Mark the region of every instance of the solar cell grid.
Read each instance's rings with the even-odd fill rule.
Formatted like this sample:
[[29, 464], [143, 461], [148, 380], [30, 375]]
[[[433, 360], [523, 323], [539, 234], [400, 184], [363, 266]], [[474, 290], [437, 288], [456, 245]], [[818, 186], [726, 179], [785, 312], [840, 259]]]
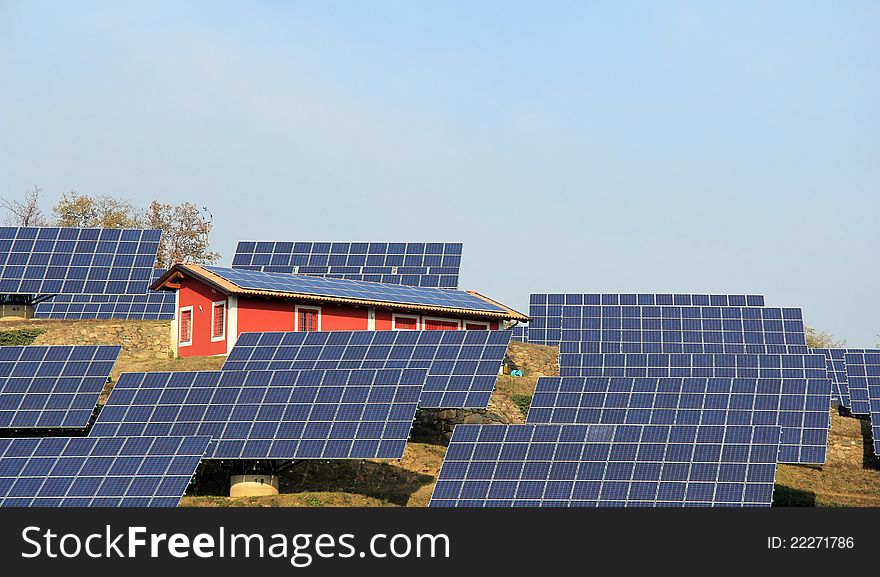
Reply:
[[101, 393], [111, 373], [122, 347], [112, 346], [0, 346], [0, 429], [57, 428], [82, 428], [88, 425]]
[[782, 427], [779, 461], [787, 463], [820, 464], [825, 462], [828, 431], [830, 427], [829, 403], [831, 383], [826, 379], [783, 378], [779, 379], [657, 377], [653, 378], [601, 377], [540, 377], [526, 421], [532, 423], [740, 425], [777, 425]]
[[462, 248], [462, 243], [392, 243], [370, 242], [266, 242], [244, 241], [238, 243], [232, 266], [236, 269], [281, 273], [291, 273], [323, 277], [424, 287], [457, 288]]
[[872, 387], [880, 386], [880, 349], [865, 349], [861, 350], [847, 349], [845, 356], [845, 363], [847, 386], [850, 397], [851, 411], [853, 415], [872, 415], [872, 423], [880, 422], [880, 418], [874, 420], [871, 399]]
[[323, 278], [297, 274], [283, 274], [244, 270], [210, 266], [204, 266], [205, 269], [244, 289], [261, 290], [357, 299], [371, 301], [430, 306], [434, 307], [494, 312], [508, 312], [505, 309], [464, 291], [426, 287], [417, 287], [393, 284], [329, 278]]
[[516, 325], [512, 330], [512, 335], [511, 340], [512, 340], [524, 343], [528, 342], [527, 338], [528, 334], [528, 325]]
[[[833, 400], [843, 407], [850, 408], [850, 398], [847, 383], [845, 359], [846, 349], [815, 348], [811, 348], [809, 352], [824, 355], [826, 359], [826, 368], [828, 376], [832, 383]], [[859, 352], [853, 349], [852, 352]]]
[[779, 427], [650, 425], [527, 425], [458, 425], [453, 434], [430, 502], [430, 506], [563, 506], [644, 506], [771, 506], [780, 434]]
[[380, 370], [244, 371], [221, 371], [160, 373], [123, 373], [89, 434], [93, 437], [147, 435], [210, 435], [216, 442], [206, 454], [218, 459], [402, 458], [426, 375], [425, 369], [385, 369]]
[[184, 493], [210, 441], [210, 436], [196, 437], [65, 438], [61, 437], [0, 439], [0, 507], [175, 507]]
[[421, 407], [444, 408], [486, 408], [511, 337], [510, 331], [333, 331], [327, 332], [243, 333], [230, 353], [222, 370], [355, 369], [418, 368], [429, 370], [420, 402]]
[[[143, 294], [114, 295], [110, 294], [59, 294], [34, 306], [34, 317], [69, 320], [88, 319], [160, 320], [173, 320], [175, 313], [175, 293], [171, 291], [156, 291], [148, 290]], [[153, 269], [151, 283], [159, 278], [166, 271], [162, 269]]]
[[801, 309], [791, 308], [738, 307], [729, 306], [581, 305], [532, 304], [530, 311], [531, 320], [528, 337], [530, 343], [559, 346], [562, 353], [617, 353], [622, 352], [643, 353], [790, 353], [805, 354], [807, 350]]
[[146, 291], [155, 259], [161, 234], [159, 230], [0, 227], [0, 293], [33, 295], [42, 294], [140, 294]]

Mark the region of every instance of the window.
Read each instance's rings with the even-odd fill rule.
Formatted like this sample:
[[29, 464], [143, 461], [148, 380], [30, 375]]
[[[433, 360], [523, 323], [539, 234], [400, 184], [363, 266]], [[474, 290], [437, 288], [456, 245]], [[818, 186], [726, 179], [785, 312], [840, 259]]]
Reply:
[[187, 346], [192, 344], [192, 327], [193, 311], [192, 307], [181, 308], [179, 312], [179, 346]]
[[488, 322], [478, 321], [464, 321], [464, 330], [490, 330], [490, 325]]
[[391, 317], [393, 321], [392, 326], [393, 330], [418, 330], [419, 318], [418, 316], [395, 314]]
[[423, 330], [460, 330], [460, 323], [458, 320], [423, 317]]
[[309, 332], [320, 331], [321, 329], [320, 317], [321, 309], [317, 307], [303, 307], [297, 306], [295, 312], [296, 317], [295, 330], [302, 332]]
[[226, 304], [224, 300], [223, 302], [214, 302], [212, 305], [213, 312], [212, 317], [212, 341], [222, 341], [225, 337]]

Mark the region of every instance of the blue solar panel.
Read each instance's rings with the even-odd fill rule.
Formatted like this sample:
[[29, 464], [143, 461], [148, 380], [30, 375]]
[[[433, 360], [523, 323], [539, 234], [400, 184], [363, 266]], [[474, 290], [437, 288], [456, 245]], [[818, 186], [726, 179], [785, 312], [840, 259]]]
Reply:
[[512, 330], [512, 335], [511, 340], [518, 341], [518, 342], [527, 343], [528, 331], [528, 325], [516, 325]]
[[268, 273], [210, 266], [204, 268], [243, 289], [305, 294], [379, 302], [428, 306], [444, 309], [462, 309], [506, 314], [506, 310], [479, 297], [463, 291], [425, 287], [415, 287], [400, 285], [275, 273]]
[[76, 438], [51, 437], [0, 439], [0, 507], [175, 507], [184, 493], [210, 441], [210, 437], [180, 437]]
[[[173, 320], [175, 315], [175, 291], [156, 291], [148, 290], [143, 294], [114, 295], [108, 294], [59, 294], [34, 306], [34, 317], [39, 318], [66, 320], [95, 319], [148, 320]], [[166, 273], [165, 269], [153, 269], [151, 283]]]
[[[745, 353], [806, 354], [807, 350], [801, 310], [795, 308], [667, 306], [569, 304], [542, 304], [533, 302], [530, 308], [531, 319], [528, 337], [529, 343], [560, 346], [560, 353], [730, 353], [734, 354]], [[534, 301], [536, 297], [551, 297], [555, 295], [532, 295]], [[564, 298], [575, 295], [557, 295]]]
[[0, 429], [19, 428], [83, 428], [87, 426], [121, 349], [115, 346], [0, 346]]
[[0, 227], [0, 293], [33, 295], [42, 294], [143, 294], [147, 290], [161, 235], [160, 230], [116, 229]]
[[778, 425], [782, 427], [779, 461], [787, 463], [820, 464], [825, 462], [828, 431], [830, 427], [829, 401], [830, 397], [830, 381], [823, 377], [819, 379], [795, 378], [701, 378], [661, 377], [639, 378], [617, 377], [543, 377], [539, 379], [527, 419], [529, 423], [742, 425]]
[[864, 389], [867, 393], [871, 422], [874, 454], [880, 457], [880, 350], [870, 350], [860, 353], [847, 353], [846, 359], [849, 382], [856, 384], [860, 391]]
[[267, 242], [243, 241], [238, 243], [232, 265], [236, 269], [282, 273], [291, 273], [323, 277], [425, 287], [457, 288], [462, 250], [462, 243], [395, 243], [373, 242]]
[[591, 353], [587, 354], [560, 354], [560, 376], [680, 377], [728, 377], [751, 378], [797, 378], [828, 379], [825, 356], [818, 354], [709, 354], [623, 353], [611, 354]]
[[847, 386], [850, 397], [850, 410], [853, 415], [872, 415], [869, 388], [880, 384], [880, 350], [874, 349], [846, 349], [845, 363]]
[[[851, 404], [847, 382], [845, 356], [847, 349], [811, 348], [809, 352], [824, 355], [826, 359], [826, 368], [829, 379], [832, 381], [832, 399], [842, 407], [849, 408]], [[859, 352], [855, 349], [851, 349], [852, 352]]]
[[244, 333], [240, 336], [222, 370], [354, 369], [419, 368], [429, 370], [420, 403], [421, 407], [444, 408], [486, 408], [509, 343], [510, 331], [335, 331], [331, 332]]
[[123, 373], [90, 432], [91, 437], [119, 437], [137, 435], [208, 435], [216, 441], [206, 452], [207, 458], [230, 459], [402, 458], [426, 375], [425, 369], [388, 369], [384, 370], [274, 371], [228, 371], [153, 373]]
[[430, 502], [430, 506], [501, 507], [532, 506], [639, 507], [678, 506], [770, 506], [772, 502], [780, 432], [776, 426], [751, 427], [747, 426], [527, 425], [458, 425], [453, 434]]

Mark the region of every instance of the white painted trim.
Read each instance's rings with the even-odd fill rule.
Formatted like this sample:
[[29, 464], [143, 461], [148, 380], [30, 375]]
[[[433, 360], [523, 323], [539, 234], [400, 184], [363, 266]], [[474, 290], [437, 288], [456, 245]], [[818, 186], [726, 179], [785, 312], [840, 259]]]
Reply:
[[[413, 315], [398, 313], [392, 313], [392, 330], [420, 330], [421, 326], [421, 320], [419, 315]], [[415, 319], [416, 323], [415, 329], [398, 329], [396, 326], [396, 318], [404, 318]]]
[[[194, 322], [195, 318], [193, 308], [192, 306], [189, 306], [178, 309], [178, 346], [180, 347], [191, 346], [194, 333]], [[190, 314], [190, 341], [181, 341], [179, 340], [182, 335], [180, 333], [180, 323], [182, 319], [182, 314], [188, 310]]]
[[370, 306], [367, 310], [367, 330], [372, 331], [376, 331], [375, 322], [375, 308]]
[[[227, 324], [228, 307], [226, 301], [216, 301], [212, 302], [211, 319], [211, 342], [219, 342], [225, 340], [227, 332], [226, 326]], [[215, 310], [221, 305], [224, 309], [223, 314], [222, 333], [219, 337], [214, 335], [214, 320]]]
[[422, 316], [422, 330], [425, 330], [426, 322], [430, 320], [444, 322], [452, 323], [456, 323], [457, 327], [457, 330], [461, 330], [461, 320], [459, 319], [436, 317]]
[[299, 314], [300, 310], [306, 310], [317, 311], [318, 317], [317, 330], [320, 331], [322, 330], [322, 306], [302, 305], [295, 305], [294, 331], [298, 332], [300, 331], [299, 324]]
[[466, 324], [477, 324], [485, 327], [487, 331], [491, 329], [491, 323], [487, 321], [475, 320], [465, 319], [461, 321], [461, 326], [463, 330], [467, 330]]
[[179, 315], [179, 300], [180, 294], [179, 290], [175, 290], [175, 316], [173, 321], [171, 324], [170, 338], [171, 342], [171, 348], [175, 357], [180, 356], [178, 355]]
[[236, 344], [238, 335], [238, 298], [234, 295], [228, 295], [227, 316], [228, 319], [227, 324], [227, 349], [226, 353], [228, 354]]

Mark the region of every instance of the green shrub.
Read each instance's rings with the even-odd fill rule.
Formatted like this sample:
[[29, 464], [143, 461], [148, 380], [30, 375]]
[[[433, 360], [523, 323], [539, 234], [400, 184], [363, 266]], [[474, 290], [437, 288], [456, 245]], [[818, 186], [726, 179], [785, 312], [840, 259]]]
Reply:
[[532, 399], [532, 395], [513, 394], [509, 397], [512, 402], [517, 406], [524, 417], [526, 417], [528, 413]]
[[14, 330], [0, 331], [0, 346], [25, 346], [33, 344], [35, 340], [43, 331], [39, 329], [29, 328], [23, 328]]

